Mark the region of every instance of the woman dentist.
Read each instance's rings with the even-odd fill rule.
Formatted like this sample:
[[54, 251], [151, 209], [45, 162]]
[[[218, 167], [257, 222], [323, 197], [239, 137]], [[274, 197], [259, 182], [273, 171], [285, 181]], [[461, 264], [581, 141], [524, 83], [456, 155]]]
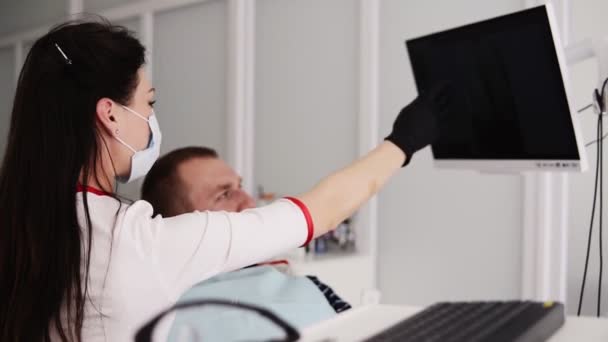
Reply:
[[[125, 29], [100, 20], [96, 22], [70, 22], [57, 27], [35, 42], [27, 57], [20, 75], [14, 100], [7, 148], [0, 173], [0, 329], [1, 341], [128, 341], [141, 325], [159, 311], [173, 304], [185, 290], [204, 279], [265, 260], [303, 244], [335, 227], [378, 191], [394, 173], [409, 162], [416, 151], [433, 142], [438, 136], [439, 119], [447, 107], [445, 87], [424, 93], [400, 112], [389, 136], [367, 155], [324, 179], [308, 192], [240, 213], [212, 212], [195, 212], [171, 218], [152, 217], [152, 207], [146, 201], [124, 204], [115, 194], [116, 181], [127, 182], [145, 175], [159, 155], [161, 133], [153, 108], [155, 92], [144, 72], [144, 46]], [[161, 113], [163, 120], [172, 120], [171, 113]]]

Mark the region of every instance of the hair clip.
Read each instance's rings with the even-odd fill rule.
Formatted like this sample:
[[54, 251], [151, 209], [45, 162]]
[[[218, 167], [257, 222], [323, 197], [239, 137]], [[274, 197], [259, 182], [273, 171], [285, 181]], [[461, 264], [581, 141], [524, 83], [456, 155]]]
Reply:
[[66, 63], [66, 64], [71, 65], [72, 63], [71, 59], [69, 59], [57, 43], [54, 43], [55, 46], [61, 54], [64, 59]]

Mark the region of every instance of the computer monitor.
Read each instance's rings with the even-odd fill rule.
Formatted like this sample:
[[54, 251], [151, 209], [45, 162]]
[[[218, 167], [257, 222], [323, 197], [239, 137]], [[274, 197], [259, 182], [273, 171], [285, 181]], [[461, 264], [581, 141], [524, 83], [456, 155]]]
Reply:
[[560, 43], [556, 21], [550, 4], [533, 8], [410, 40], [406, 44], [418, 92], [423, 92], [439, 82], [447, 81], [451, 82], [454, 98], [452, 109], [443, 126], [439, 140], [431, 146], [436, 167], [474, 169], [493, 172], [511, 172], [537, 170], [556, 171], [584, 171], [587, 167], [586, 152], [577, 116], [569, 90], [569, 86], [565, 55]]

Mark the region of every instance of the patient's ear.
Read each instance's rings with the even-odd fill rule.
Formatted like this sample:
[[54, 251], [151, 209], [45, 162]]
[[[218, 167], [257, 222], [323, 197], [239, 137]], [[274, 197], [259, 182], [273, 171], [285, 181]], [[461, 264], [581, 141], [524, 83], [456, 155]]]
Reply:
[[118, 124], [115, 113], [118, 107], [115, 102], [108, 98], [102, 98], [97, 102], [96, 109], [96, 116], [97, 120], [100, 124], [104, 131], [110, 135], [118, 135]]

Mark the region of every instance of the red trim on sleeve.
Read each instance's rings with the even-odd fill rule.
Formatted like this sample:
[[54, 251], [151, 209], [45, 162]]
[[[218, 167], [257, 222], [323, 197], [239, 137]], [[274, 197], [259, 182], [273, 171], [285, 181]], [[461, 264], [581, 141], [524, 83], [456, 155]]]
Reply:
[[267, 265], [273, 266], [274, 265], [279, 265], [283, 264], [285, 265], [289, 265], [289, 264], [288, 260], [287, 260], [281, 259], [283, 260], [277, 260], [266, 262], [260, 263], [256, 265], [260, 266]]
[[101, 196], [110, 196], [112, 195], [108, 193], [99, 189], [90, 186], [86, 186], [86, 187], [79, 183], [78, 185], [77, 183], [77, 192], [87, 192], [95, 194]]
[[299, 200], [299, 199], [291, 197], [285, 197], [285, 199], [287, 199], [291, 201], [299, 207], [303, 213], [305, 217], [307, 224], [308, 231], [306, 240], [302, 245], [302, 247], [307, 245], [312, 239], [314, 234], [314, 224], [311, 216], [309, 210], [304, 203]]

